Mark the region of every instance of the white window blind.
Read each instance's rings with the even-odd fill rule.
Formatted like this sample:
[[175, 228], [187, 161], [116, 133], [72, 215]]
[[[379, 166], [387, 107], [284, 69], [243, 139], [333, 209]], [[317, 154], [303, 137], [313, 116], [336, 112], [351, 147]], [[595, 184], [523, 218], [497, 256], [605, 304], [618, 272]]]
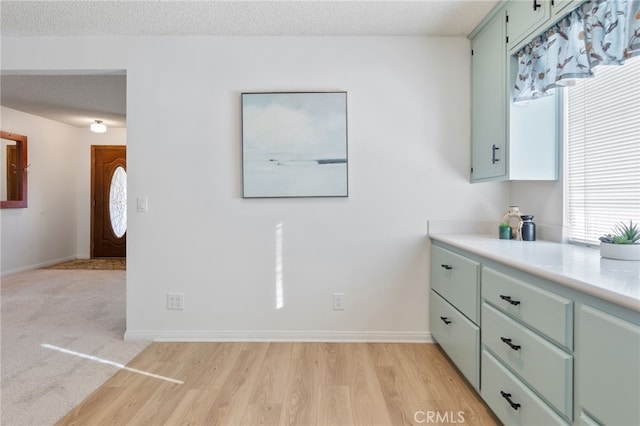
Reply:
[[571, 241], [580, 243], [597, 244], [600, 236], [611, 232], [611, 228], [618, 222], [631, 220], [640, 223], [640, 56], [627, 60], [623, 66], [599, 66], [594, 69], [595, 78], [576, 79], [576, 85], [565, 89], [565, 129], [567, 197], [567, 216]]

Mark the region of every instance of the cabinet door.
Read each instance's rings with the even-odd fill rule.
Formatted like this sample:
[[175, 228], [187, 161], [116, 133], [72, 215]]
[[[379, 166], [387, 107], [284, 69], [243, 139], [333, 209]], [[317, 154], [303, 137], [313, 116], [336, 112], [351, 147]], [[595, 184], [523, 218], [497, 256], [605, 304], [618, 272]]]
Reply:
[[577, 352], [576, 353], [578, 372], [579, 403], [581, 410], [601, 423], [609, 425], [640, 425], [640, 410], [637, 405], [640, 398], [640, 326], [583, 304], [579, 312]]
[[506, 179], [506, 67], [505, 24], [504, 12], [497, 14], [481, 31], [472, 41], [472, 125], [471, 182]]
[[551, 9], [552, 19], [556, 20], [567, 14], [580, 5], [584, 0], [551, 0], [551, 4], [552, 10]]
[[510, 53], [512, 53], [523, 45], [530, 41], [529, 39], [535, 36], [535, 32], [540, 29], [544, 30], [541, 26], [551, 19], [550, 0], [518, 0], [516, 1], [510, 1], [507, 6], [507, 11], [508, 21], [507, 25], [508, 47]]

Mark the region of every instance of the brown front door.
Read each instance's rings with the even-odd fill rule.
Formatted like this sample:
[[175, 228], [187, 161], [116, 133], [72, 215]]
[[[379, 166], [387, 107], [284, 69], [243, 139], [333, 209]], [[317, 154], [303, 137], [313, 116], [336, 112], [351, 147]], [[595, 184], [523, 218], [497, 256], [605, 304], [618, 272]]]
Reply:
[[126, 221], [127, 217], [126, 204], [127, 195], [126, 178], [126, 146], [92, 146], [92, 196], [91, 235], [91, 257], [126, 257]]

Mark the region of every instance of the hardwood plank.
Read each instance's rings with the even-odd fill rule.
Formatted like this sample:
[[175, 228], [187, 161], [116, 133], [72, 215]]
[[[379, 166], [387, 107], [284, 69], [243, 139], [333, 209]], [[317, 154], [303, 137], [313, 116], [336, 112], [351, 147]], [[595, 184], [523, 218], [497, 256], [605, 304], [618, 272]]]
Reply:
[[374, 373], [375, 369], [373, 362], [366, 344], [355, 344], [353, 349], [354, 359], [357, 361], [353, 367], [353, 380], [349, 389], [354, 425], [368, 426], [382, 424], [387, 425], [392, 423], [388, 413], [380, 382]]
[[204, 424], [239, 424], [244, 414], [245, 407], [248, 405], [251, 394], [252, 386], [257, 380], [257, 375], [265, 358], [269, 343], [255, 343], [253, 344], [243, 344], [243, 349], [238, 357], [234, 366], [230, 372], [217, 397], [213, 400]]
[[470, 385], [466, 382], [437, 345], [418, 344], [326, 343], [297, 343], [153, 343], [128, 365], [133, 368], [184, 381], [181, 385], [123, 370], [118, 372], [77, 407], [60, 420], [59, 425], [307, 425], [389, 425], [416, 424], [415, 416], [438, 413], [456, 423], [460, 411], [467, 425], [493, 425], [499, 423]]
[[289, 379], [289, 366], [292, 361], [294, 345], [293, 343], [273, 343], [269, 345], [263, 364], [258, 374], [258, 379], [250, 400], [252, 404], [259, 406], [269, 406], [269, 404], [274, 404], [281, 405], [284, 400], [286, 392], [286, 386]]
[[293, 373], [287, 387], [287, 393], [283, 405], [280, 421], [279, 425], [311, 425], [316, 423], [317, 415], [317, 405], [315, 404], [318, 390], [319, 374], [318, 372], [319, 368], [318, 353], [320, 344], [316, 343], [304, 344], [303, 350], [299, 352], [298, 358], [292, 362]]
[[352, 425], [355, 423], [352, 413], [352, 405], [350, 399], [349, 385], [321, 385], [319, 389], [317, 402], [318, 410], [318, 414], [317, 425], [322, 426], [329, 426]]
[[250, 403], [246, 408], [245, 413], [240, 424], [241, 425], [277, 425], [279, 422], [282, 408], [280, 404], [258, 404]]

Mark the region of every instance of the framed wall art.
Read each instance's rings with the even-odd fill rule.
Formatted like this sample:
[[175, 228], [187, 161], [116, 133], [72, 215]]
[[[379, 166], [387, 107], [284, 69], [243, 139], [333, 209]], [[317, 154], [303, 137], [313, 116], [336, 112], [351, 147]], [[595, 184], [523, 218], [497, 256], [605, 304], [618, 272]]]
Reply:
[[241, 93], [242, 117], [242, 148], [243, 198], [294, 197], [348, 197], [347, 104], [347, 92], [279, 92], [275, 93]]

